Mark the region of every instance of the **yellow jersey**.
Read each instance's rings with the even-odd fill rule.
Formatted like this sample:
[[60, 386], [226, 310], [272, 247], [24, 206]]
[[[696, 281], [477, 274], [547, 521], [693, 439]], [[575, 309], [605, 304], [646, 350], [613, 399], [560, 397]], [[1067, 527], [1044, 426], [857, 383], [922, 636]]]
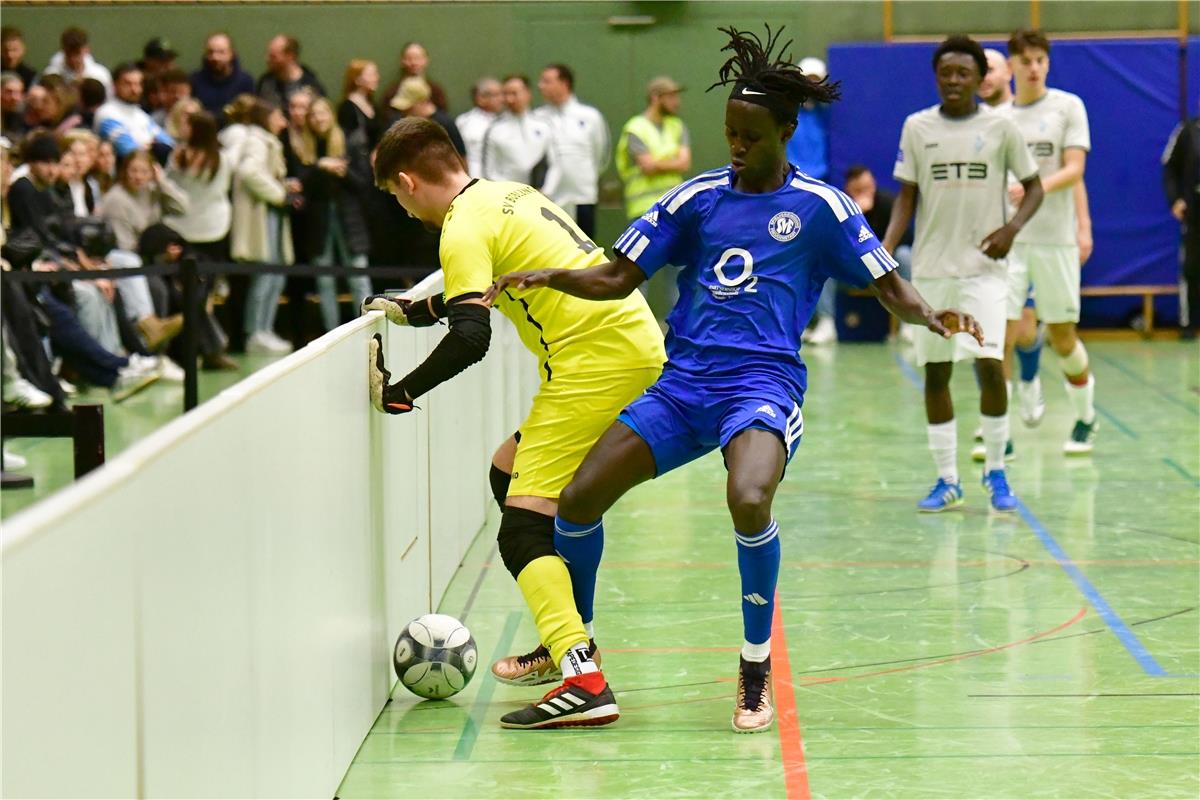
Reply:
[[[582, 269], [608, 261], [603, 249], [594, 244], [565, 212], [535, 189], [520, 183], [475, 180], [454, 199], [444, 220], [440, 238], [440, 256], [447, 302], [462, 295], [485, 292], [498, 276], [511, 272], [545, 268]], [[547, 288], [517, 290], [508, 288], [496, 300], [494, 306], [513, 322], [523, 343], [538, 358], [541, 381], [550, 381], [556, 375], [610, 372], [647, 367], [661, 367], [666, 358], [662, 334], [642, 294], [636, 291], [624, 299], [608, 301], [585, 300]]]

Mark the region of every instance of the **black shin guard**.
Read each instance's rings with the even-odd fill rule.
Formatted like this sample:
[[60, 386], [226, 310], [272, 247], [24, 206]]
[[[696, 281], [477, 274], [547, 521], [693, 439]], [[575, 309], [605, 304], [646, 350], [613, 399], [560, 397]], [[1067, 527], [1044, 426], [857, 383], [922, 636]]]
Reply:
[[493, 495], [502, 512], [505, 510], [505, 503], [512, 476], [497, 467], [493, 464], [490, 469], [489, 477], [489, 481]]
[[554, 518], [546, 515], [522, 508], [506, 508], [503, 512], [498, 538], [499, 551], [505, 566], [515, 579], [529, 563], [540, 557], [557, 555], [554, 546]]

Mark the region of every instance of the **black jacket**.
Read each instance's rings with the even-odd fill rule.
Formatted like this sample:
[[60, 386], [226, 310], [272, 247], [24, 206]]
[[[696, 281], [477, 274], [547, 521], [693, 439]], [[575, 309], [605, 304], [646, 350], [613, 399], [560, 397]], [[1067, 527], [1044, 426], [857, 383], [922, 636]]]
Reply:
[[255, 94], [255, 84], [253, 76], [241, 69], [239, 61], [235, 58], [232, 64], [233, 70], [228, 76], [216, 76], [205, 66], [191, 74], [190, 81], [193, 95], [207, 111], [218, 119], [223, 119], [223, 108], [240, 94]]
[[[304, 165], [294, 161], [289, 165], [288, 174], [298, 177], [303, 185], [304, 205], [293, 220], [300, 228], [296, 243], [306, 259], [312, 260], [324, 252], [326, 239], [329, 234], [329, 211], [332, 207], [341, 225], [347, 248], [354, 255], [369, 255], [371, 247], [370, 235], [364, 203], [367, 193], [373, 189], [373, 176], [367, 151], [361, 134], [347, 138], [347, 175], [339, 177], [318, 168], [315, 164]], [[318, 146], [318, 159], [325, 155], [323, 146]]]
[[1168, 203], [1173, 205], [1179, 199], [1186, 200], [1188, 207], [1188, 218], [1192, 220], [1200, 220], [1200, 117], [1193, 117], [1175, 128], [1163, 154], [1163, 180]]

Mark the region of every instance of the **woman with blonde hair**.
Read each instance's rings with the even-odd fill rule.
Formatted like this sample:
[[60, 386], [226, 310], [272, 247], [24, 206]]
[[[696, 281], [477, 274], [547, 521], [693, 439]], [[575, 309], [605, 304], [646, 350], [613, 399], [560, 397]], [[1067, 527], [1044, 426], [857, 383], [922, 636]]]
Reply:
[[59, 137], [59, 145], [64, 154], [69, 154], [75, 161], [74, 175], [64, 181], [68, 190], [76, 216], [81, 217], [92, 216], [103, 194], [102, 188], [94, 173], [100, 141], [93, 132], [81, 129], [72, 129]]
[[338, 108], [337, 121], [347, 138], [353, 138], [356, 134], [364, 136], [366, 146], [370, 149], [376, 145], [382, 132], [380, 123], [374, 105], [374, 97], [380, 81], [380, 74], [377, 66], [374, 62], [364, 59], [354, 59], [349, 64], [345, 73], [343, 85], [343, 100]]
[[[368, 158], [360, 136], [351, 145], [334, 117], [332, 106], [325, 98], [317, 98], [309, 109], [306, 130], [296, 154], [302, 166], [300, 177], [304, 188], [305, 206], [303, 212], [303, 248], [315, 266], [346, 266], [359, 271], [367, 267], [370, 242], [362, 200], [363, 195], [373, 184]], [[340, 323], [336, 278], [324, 275], [316, 280], [325, 330], [331, 330]], [[347, 274], [354, 309], [371, 293], [371, 281], [366, 275], [352, 276]]]
[[166, 116], [164, 127], [168, 134], [177, 142], [185, 141], [189, 138], [188, 121], [190, 116], [204, 109], [196, 98], [186, 97], [175, 103], [168, 112]]
[[[246, 135], [239, 148], [240, 153], [233, 183], [233, 211], [231, 235], [231, 255], [235, 260], [285, 266], [294, 262], [287, 208], [290, 195], [285, 184], [286, 168], [280, 134], [287, 128], [287, 121], [280, 109], [257, 99], [246, 115]], [[247, 352], [280, 355], [291, 351], [292, 346], [273, 331], [280, 296], [286, 281], [285, 276], [277, 272], [263, 272], [252, 277], [245, 307], [244, 322]]]

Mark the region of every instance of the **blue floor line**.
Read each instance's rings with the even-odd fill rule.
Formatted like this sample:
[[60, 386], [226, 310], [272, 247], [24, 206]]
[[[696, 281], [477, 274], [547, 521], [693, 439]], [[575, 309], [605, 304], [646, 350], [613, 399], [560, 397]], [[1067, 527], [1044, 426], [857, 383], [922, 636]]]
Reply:
[[1170, 458], [1164, 457], [1163, 462], [1169, 467], [1190, 482], [1196, 487], [1200, 487], [1200, 478], [1190, 472], [1177, 462]]
[[[490, 673], [490, 662], [479, 666], [488, 667], [486, 674], [477, 676], [485, 682], [480, 688], [453, 755], [455, 761], [469, 760], [483, 724], [483, 718], [486, 713], [497, 682]], [[522, 618], [521, 611], [511, 611], [508, 616], [505, 626], [496, 645], [493, 661], [508, 654], [514, 640]]]
[[1114, 610], [1063, 549], [1036, 516], [1022, 501], [1018, 500], [1018, 509], [1021, 516], [1058, 564], [1068, 575], [1108, 627], [1138, 663], [1146, 674], [1155, 677], [1169, 677], [1168, 673], [1149, 652], [1136, 635]]

